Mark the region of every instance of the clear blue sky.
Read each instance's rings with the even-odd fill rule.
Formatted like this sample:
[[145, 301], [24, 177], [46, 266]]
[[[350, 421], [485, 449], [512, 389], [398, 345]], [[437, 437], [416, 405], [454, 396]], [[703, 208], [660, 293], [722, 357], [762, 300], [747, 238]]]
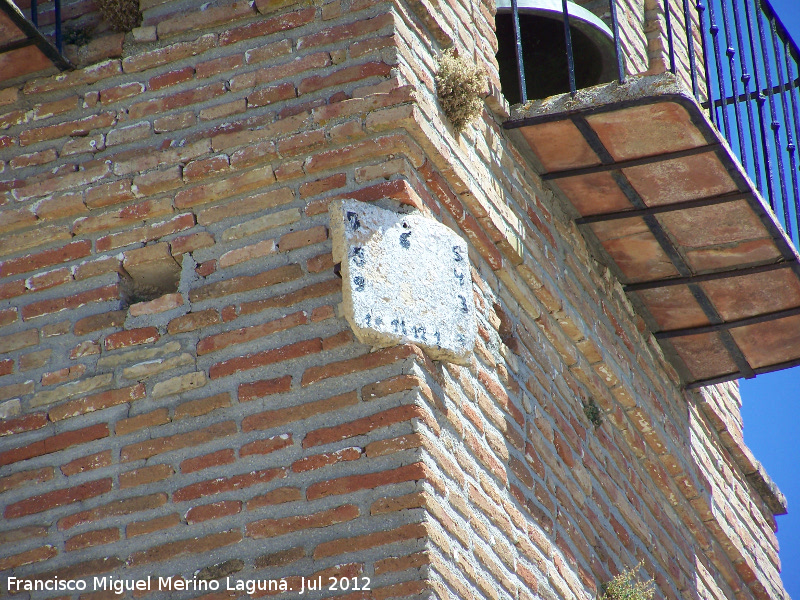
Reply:
[[[743, 399], [743, 416], [745, 441], [787, 498], [789, 514], [777, 518], [783, 581], [787, 591], [795, 600], [800, 600], [800, 367], [760, 376], [750, 380], [739, 380]], [[769, 0], [789, 31], [795, 41], [800, 44], [800, 2], [796, 0]]]

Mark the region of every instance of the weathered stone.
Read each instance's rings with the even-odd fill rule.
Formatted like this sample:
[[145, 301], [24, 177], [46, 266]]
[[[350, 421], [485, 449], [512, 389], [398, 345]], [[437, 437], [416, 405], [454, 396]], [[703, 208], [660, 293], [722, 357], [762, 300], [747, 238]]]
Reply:
[[435, 359], [466, 363], [475, 343], [476, 333], [475, 312], [466, 243], [449, 228], [435, 221], [413, 214], [399, 214], [352, 200], [335, 202], [330, 208], [334, 261], [342, 264], [344, 314], [360, 341], [380, 348], [410, 342], [420, 345]]

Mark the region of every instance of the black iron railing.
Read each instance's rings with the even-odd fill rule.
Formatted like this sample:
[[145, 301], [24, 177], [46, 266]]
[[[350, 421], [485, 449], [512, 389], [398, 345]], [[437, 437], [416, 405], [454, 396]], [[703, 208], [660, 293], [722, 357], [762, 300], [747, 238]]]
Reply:
[[[54, 0], [54, 39], [55, 45], [59, 52], [63, 52], [63, 38], [62, 25], [61, 0]], [[39, 9], [37, 0], [30, 0], [31, 21], [35, 27], [39, 28]]]
[[[800, 137], [800, 51], [768, 0], [657, 0], [663, 25], [661, 34], [666, 68], [685, 81], [724, 137], [796, 246], [800, 237], [800, 189], [798, 183], [797, 141]], [[511, 0], [510, 17], [514, 25], [519, 86], [519, 96], [513, 91], [514, 98], [526, 102], [532, 95], [526, 83], [523, 46], [524, 32], [520, 30], [520, 0]], [[575, 30], [572, 3], [561, 0], [564, 32], [563, 50], [569, 75], [569, 87], [560, 91], [576, 93], [575, 64], [571, 37]], [[617, 60], [617, 79], [624, 84], [626, 44], [621, 40], [617, 0], [609, 0], [609, 11], [605, 18], [614, 47]]]

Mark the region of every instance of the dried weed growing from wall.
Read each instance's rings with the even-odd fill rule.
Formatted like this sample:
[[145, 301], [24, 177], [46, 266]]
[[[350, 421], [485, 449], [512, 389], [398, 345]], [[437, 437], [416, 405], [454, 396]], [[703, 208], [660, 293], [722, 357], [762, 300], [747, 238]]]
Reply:
[[139, 6], [139, 0], [97, 0], [98, 7], [105, 21], [109, 23], [114, 31], [121, 32], [128, 32], [140, 25], [142, 18]]
[[639, 581], [635, 573], [642, 567], [643, 563], [639, 563], [635, 567], [625, 571], [615, 577], [608, 583], [603, 586], [604, 592], [599, 600], [652, 600], [655, 590], [654, 583], [652, 579], [645, 582]]
[[467, 125], [481, 114], [483, 106], [483, 98], [486, 92], [486, 77], [483, 70], [459, 56], [450, 48], [442, 53], [438, 61], [438, 70], [435, 78], [437, 91], [441, 106], [457, 132], [461, 132]]

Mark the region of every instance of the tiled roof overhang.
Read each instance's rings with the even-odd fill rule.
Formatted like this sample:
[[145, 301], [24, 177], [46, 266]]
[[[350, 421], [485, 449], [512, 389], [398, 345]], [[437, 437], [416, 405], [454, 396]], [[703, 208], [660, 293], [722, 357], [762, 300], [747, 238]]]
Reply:
[[668, 75], [638, 78], [624, 85], [611, 84], [545, 100], [517, 111], [504, 127], [518, 129], [538, 160], [543, 179], [559, 191], [576, 210], [576, 224], [613, 269], [687, 387], [695, 387], [800, 365], [800, 265], [797, 252], [724, 140], [692, 96]]
[[11, 0], [0, 0], [0, 81], [12, 80], [32, 74], [44, 74], [72, 68], [71, 64], [58, 50], [23, 14]]

